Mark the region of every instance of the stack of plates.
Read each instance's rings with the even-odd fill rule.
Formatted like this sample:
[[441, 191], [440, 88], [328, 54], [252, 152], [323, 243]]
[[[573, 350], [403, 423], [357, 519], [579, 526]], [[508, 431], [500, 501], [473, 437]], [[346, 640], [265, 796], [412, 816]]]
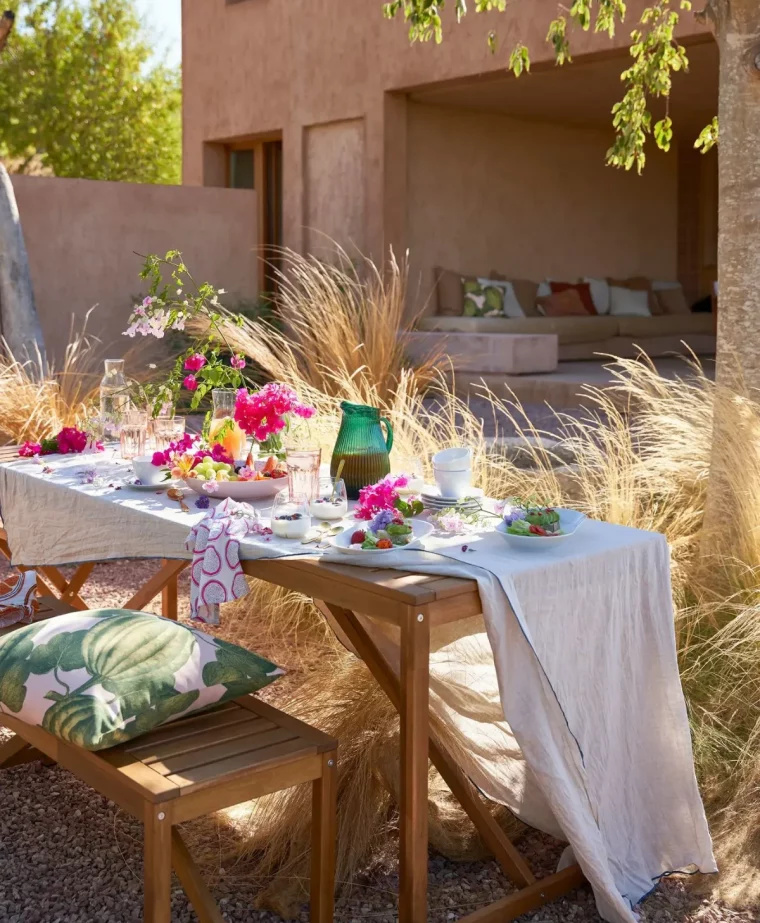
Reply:
[[484, 493], [482, 489], [476, 488], [471, 488], [467, 497], [461, 500], [441, 496], [440, 491], [437, 486], [425, 486], [421, 492], [420, 497], [425, 508], [434, 511], [454, 507], [463, 512], [474, 512], [481, 508], [482, 500]]

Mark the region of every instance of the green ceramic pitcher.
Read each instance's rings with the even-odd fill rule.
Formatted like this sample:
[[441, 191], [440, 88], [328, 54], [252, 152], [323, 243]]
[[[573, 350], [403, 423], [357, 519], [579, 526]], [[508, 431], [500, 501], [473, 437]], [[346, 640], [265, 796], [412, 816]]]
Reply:
[[[379, 480], [390, 472], [389, 454], [393, 444], [393, 431], [389, 419], [380, 416], [378, 408], [343, 401], [341, 405], [343, 415], [331, 462], [331, 476], [335, 477], [341, 461], [344, 461], [341, 476], [345, 483], [349, 499], [357, 500], [360, 489]], [[384, 435], [381, 424], [385, 424], [386, 430]]]

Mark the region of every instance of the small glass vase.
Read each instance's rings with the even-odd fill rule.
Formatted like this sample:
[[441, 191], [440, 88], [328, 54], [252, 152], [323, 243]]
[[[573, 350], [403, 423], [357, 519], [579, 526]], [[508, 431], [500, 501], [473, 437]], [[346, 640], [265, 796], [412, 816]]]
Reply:
[[234, 419], [236, 398], [237, 392], [233, 389], [213, 389], [212, 394], [213, 405], [212, 416], [209, 428], [209, 441], [211, 445], [220, 444], [235, 462], [245, 461], [247, 454], [247, 438], [245, 433]]
[[130, 406], [130, 401], [127, 381], [124, 372], [124, 360], [106, 359], [105, 364], [105, 372], [100, 385], [100, 420], [103, 439], [112, 440], [119, 438], [124, 416]]

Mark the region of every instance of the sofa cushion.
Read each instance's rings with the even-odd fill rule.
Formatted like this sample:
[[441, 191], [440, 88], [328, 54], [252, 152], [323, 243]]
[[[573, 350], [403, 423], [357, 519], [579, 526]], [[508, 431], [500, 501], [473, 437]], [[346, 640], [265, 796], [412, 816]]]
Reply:
[[689, 315], [691, 312], [682, 287], [680, 284], [676, 286], [660, 289], [653, 292], [664, 315]]
[[589, 314], [580, 294], [575, 288], [568, 288], [537, 299], [538, 312], [549, 318], [575, 316], [588, 316]]
[[525, 316], [532, 317], [540, 316], [536, 306], [538, 290], [538, 283], [529, 280], [519, 279], [510, 279], [504, 274], [492, 270], [489, 275], [493, 279], [503, 281], [509, 281], [513, 288], [516, 297], [520, 305]]
[[619, 325], [619, 336], [624, 337], [639, 338], [686, 335], [693, 334], [712, 334], [714, 330], [714, 317], [709, 314], [689, 314], [687, 315], [664, 315], [656, 317], [622, 317], [617, 318]]
[[576, 291], [578, 294], [587, 314], [592, 315], [597, 314], [592, 297], [590, 284], [586, 282], [576, 283], [571, 283], [551, 281], [550, 286], [553, 294], [571, 291]]
[[662, 311], [652, 288], [652, 284], [651, 280], [645, 277], [633, 277], [626, 279], [618, 280], [610, 278], [608, 282], [610, 286], [625, 288], [637, 291], [644, 291], [648, 292], [648, 298], [650, 314], [654, 316], [662, 314]]
[[643, 290], [637, 290], [615, 286], [610, 286], [610, 315], [618, 317], [627, 316], [643, 316], [648, 317], [652, 316], [649, 306], [649, 293]]
[[[464, 307], [463, 274], [436, 267], [434, 273], [436, 296], [436, 313], [442, 316], [462, 316]], [[472, 276], [466, 278], [476, 278]]]
[[587, 316], [577, 317], [561, 317], [557, 318], [537, 317], [514, 318], [496, 317], [489, 318], [445, 317], [431, 316], [419, 319], [418, 330], [470, 333], [557, 334], [560, 343], [598, 343], [618, 335], [620, 318], [603, 317], [597, 316], [591, 317]]
[[599, 279], [588, 277], [584, 277], [582, 281], [589, 284], [591, 293], [591, 297], [597, 314], [602, 315], [608, 314], [610, 309], [610, 287], [607, 279]]

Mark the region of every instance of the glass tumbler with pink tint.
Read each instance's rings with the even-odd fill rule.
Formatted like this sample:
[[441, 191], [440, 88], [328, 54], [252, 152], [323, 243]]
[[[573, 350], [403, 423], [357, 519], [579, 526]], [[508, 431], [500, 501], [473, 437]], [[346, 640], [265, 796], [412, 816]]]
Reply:
[[297, 495], [304, 495], [309, 502], [317, 497], [319, 490], [319, 476], [321, 461], [321, 448], [307, 448], [303, 449], [286, 449], [286, 464], [288, 475], [288, 483], [291, 496]]
[[120, 439], [121, 456], [125, 459], [131, 459], [145, 454], [148, 424], [148, 412], [129, 410], [124, 414], [121, 428]]

